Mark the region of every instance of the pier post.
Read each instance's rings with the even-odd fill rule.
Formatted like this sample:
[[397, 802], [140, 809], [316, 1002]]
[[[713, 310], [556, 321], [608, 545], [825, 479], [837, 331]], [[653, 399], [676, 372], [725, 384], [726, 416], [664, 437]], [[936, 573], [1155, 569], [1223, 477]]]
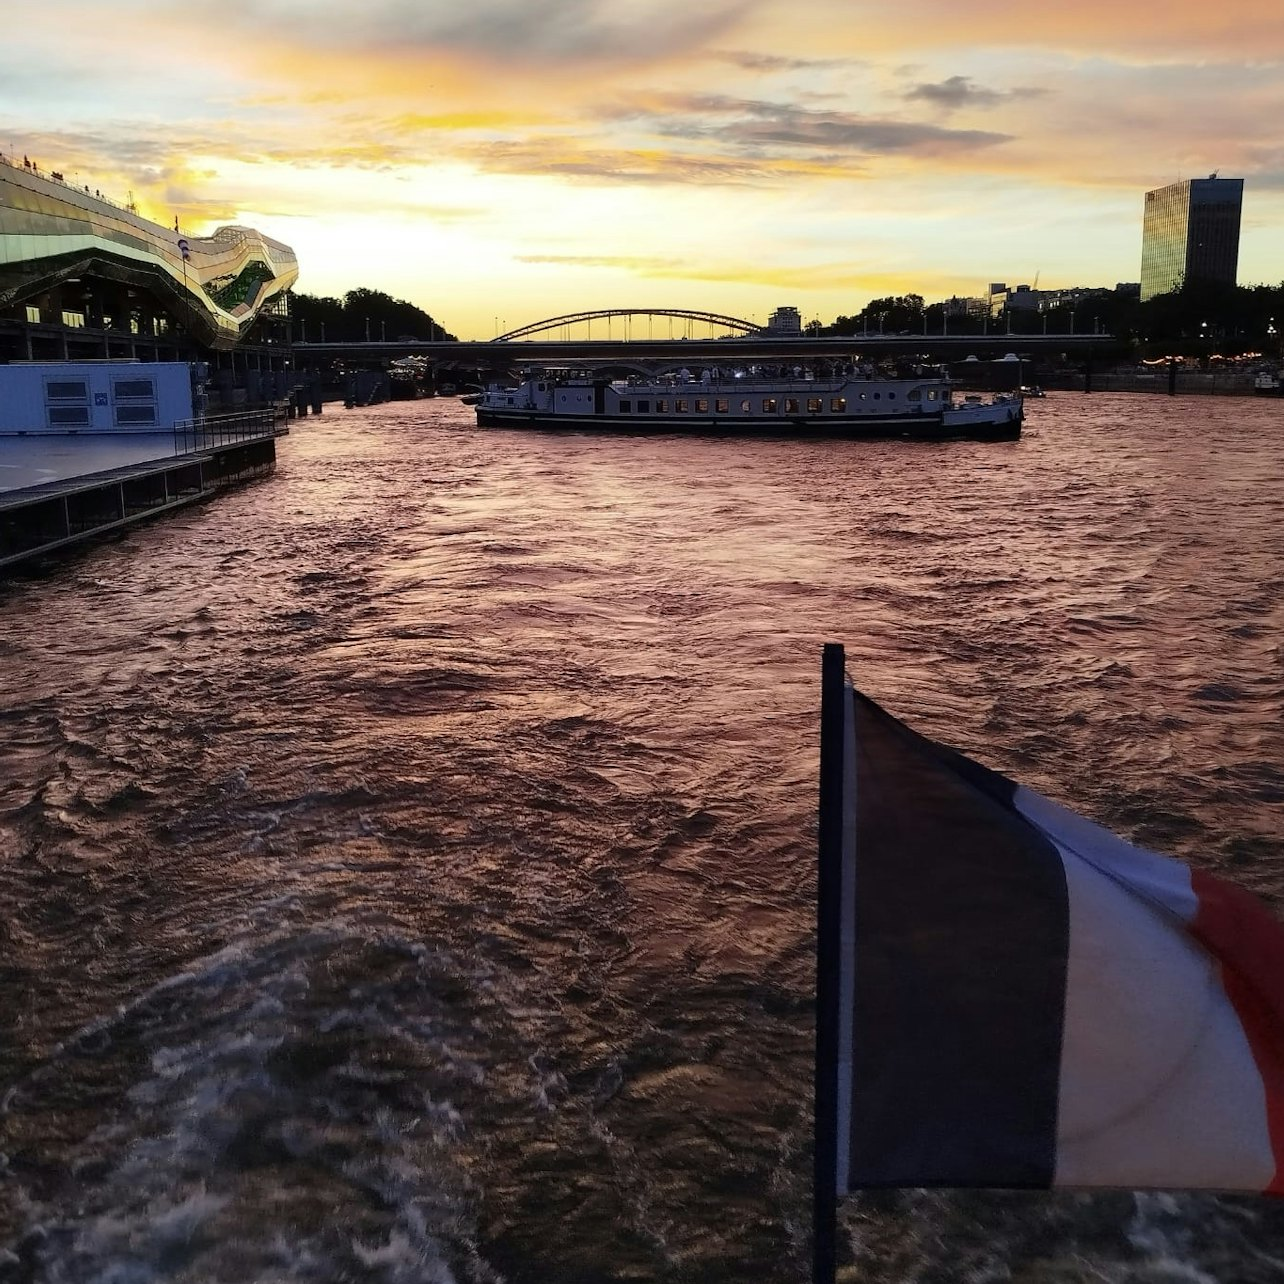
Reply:
[[1175, 360], [1170, 359], [1168, 363], [1167, 376], [1167, 390], [1169, 395], [1175, 395], [1177, 388], [1177, 381], [1178, 365]]

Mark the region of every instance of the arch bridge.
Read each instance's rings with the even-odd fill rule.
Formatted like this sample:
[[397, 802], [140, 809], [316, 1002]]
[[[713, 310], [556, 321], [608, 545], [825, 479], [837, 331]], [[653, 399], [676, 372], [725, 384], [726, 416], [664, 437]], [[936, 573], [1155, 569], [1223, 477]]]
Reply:
[[692, 324], [708, 325], [711, 331], [716, 328], [727, 330], [743, 335], [758, 335], [762, 328], [753, 322], [723, 314], [696, 310], [660, 308], [624, 308], [586, 311], [553, 317], [531, 323], [498, 336], [491, 342], [500, 343], [586, 323], [591, 334], [592, 321], [605, 319], [609, 325], [613, 318], [645, 317], [649, 321], [659, 318], [677, 319], [687, 323], [688, 333]]

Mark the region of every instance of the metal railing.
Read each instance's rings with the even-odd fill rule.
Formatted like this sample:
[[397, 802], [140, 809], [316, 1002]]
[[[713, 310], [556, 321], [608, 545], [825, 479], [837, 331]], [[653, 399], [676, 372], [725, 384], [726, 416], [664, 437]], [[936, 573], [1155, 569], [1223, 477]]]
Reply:
[[277, 413], [273, 406], [177, 421], [174, 426], [174, 454], [179, 455], [276, 435]]

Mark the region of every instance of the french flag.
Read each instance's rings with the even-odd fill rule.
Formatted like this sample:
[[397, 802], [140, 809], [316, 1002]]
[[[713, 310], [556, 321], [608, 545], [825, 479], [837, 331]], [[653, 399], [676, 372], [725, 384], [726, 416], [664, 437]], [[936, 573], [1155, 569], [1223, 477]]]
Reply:
[[846, 682], [841, 647], [829, 646], [823, 673], [817, 1053], [817, 1235], [830, 1197], [877, 1186], [1209, 1188], [1279, 1194], [1284, 1184], [1284, 927], [1248, 892], [1171, 859], [1131, 846], [1101, 827], [907, 728]]

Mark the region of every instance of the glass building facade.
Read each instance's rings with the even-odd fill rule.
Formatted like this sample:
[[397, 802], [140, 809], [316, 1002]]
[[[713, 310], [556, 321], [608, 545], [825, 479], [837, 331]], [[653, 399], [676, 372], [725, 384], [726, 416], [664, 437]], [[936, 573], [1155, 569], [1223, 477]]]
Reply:
[[1145, 194], [1141, 279], [1141, 300], [1180, 289], [1186, 281], [1202, 280], [1232, 285], [1236, 284], [1243, 187], [1243, 179], [1221, 179], [1211, 175], [1208, 179], [1185, 180]]
[[[248, 227], [221, 227], [210, 237], [187, 236], [149, 221], [97, 193], [68, 184], [63, 177], [0, 157], [0, 311], [17, 306], [34, 306], [31, 301], [64, 283], [92, 279], [140, 289], [156, 300], [201, 343], [214, 351], [235, 348], [261, 314], [272, 311], [299, 275], [293, 250]], [[64, 314], [63, 324], [77, 325]]]

